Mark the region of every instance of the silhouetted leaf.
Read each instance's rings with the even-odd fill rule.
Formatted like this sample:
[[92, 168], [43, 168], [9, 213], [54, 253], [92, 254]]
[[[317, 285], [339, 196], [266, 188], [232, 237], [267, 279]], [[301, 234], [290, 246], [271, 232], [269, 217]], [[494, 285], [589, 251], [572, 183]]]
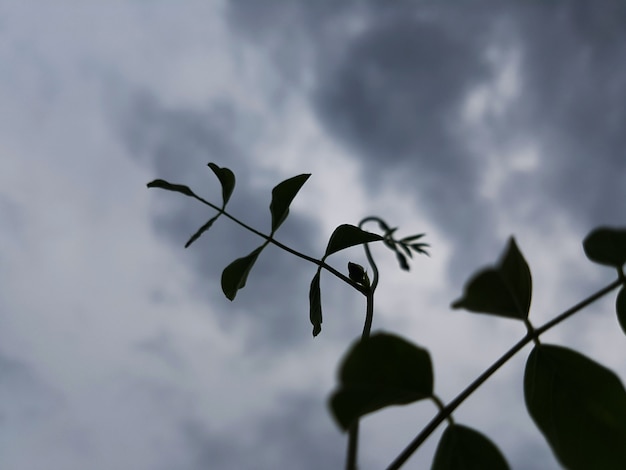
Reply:
[[375, 241], [383, 240], [382, 236], [369, 232], [367, 232], [355, 226], [347, 224], [343, 224], [336, 228], [330, 238], [324, 257], [349, 247]]
[[365, 281], [366, 277], [365, 269], [360, 265], [356, 263], [349, 262], [348, 264], [349, 278], [355, 282], [363, 285]]
[[311, 282], [309, 294], [310, 312], [310, 320], [313, 326], [313, 337], [317, 336], [321, 331], [322, 317], [321, 298], [320, 283], [320, 278], [321, 270], [318, 270]]
[[223, 270], [221, 280], [222, 289], [226, 297], [232, 301], [235, 297], [239, 289], [241, 289], [245, 286], [248, 275], [258, 256], [264, 247], [264, 245], [255, 250], [245, 257], [239, 258], [234, 261]]
[[577, 470], [601, 469], [606, 470], [622, 470], [626, 468], [626, 392], [618, 377], [610, 370], [575, 351], [559, 346], [542, 344], [534, 347], [527, 361], [524, 377], [524, 392], [527, 410], [544, 435], [561, 464], [568, 469]]
[[289, 207], [294, 198], [302, 186], [311, 175], [309, 174], [301, 174], [288, 179], [278, 184], [272, 191], [272, 200], [270, 204], [270, 210], [272, 218], [272, 233], [284, 222], [289, 212]]
[[342, 429], [347, 430], [354, 421], [362, 416], [387, 406], [406, 404], [432, 396], [433, 382], [433, 375], [430, 357], [427, 351], [395, 335], [383, 333], [376, 333], [369, 338], [355, 343], [341, 362], [339, 374], [339, 389], [333, 393], [330, 402], [331, 409], [335, 418]]
[[619, 323], [624, 333], [626, 334], [626, 287], [622, 287], [619, 292], [617, 296], [616, 303], [616, 311]]
[[198, 197], [190, 189], [189, 187], [183, 185], [177, 184], [173, 184], [161, 179], [157, 179], [147, 184], [147, 188], [158, 188], [167, 190], [181, 193], [187, 196], [194, 197]]
[[231, 196], [235, 186], [235, 176], [233, 172], [229, 169], [225, 167], [220, 167], [214, 163], [211, 162], [207, 164], [217, 177], [219, 180], [222, 188], [223, 206], [221, 207], [225, 207]]
[[409, 271], [410, 267], [406, 258], [403, 254], [398, 251], [396, 251], [396, 256], [400, 266], [402, 270]]
[[440, 439], [436, 452], [431, 470], [506, 470], [510, 468], [504, 456], [491, 440], [481, 433], [462, 425], [454, 424], [447, 427]]
[[190, 238], [185, 245], [185, 248], [187, 248], [194, 242], [205, 232], [206, 232], [219, 217], [222, 214], [220, 213], [210, 219], [193, 234]]
[[589, 259], [597, 263], [617, 267], [623, 266], [626, 262], [626, 230], [607, 227], [601, 227], [592, 231], [583, 241], [583, 246], [585, 253]]
[[425, 248], [430, 246], [429, 244], [423, 243], [418, 243], [414, 244], [409, 244], [410, 248], [417, 252], [417, 253], [429, 256], [429, 254], [425, 249]]
[[401, 243], [408, 244], [411, 242], [412, 242], [416, 241], [426, 235], [423, 232], [422, 234], [418, 234], [410, 236], [405, 237], [399, 240]]
[[516, 244], [514, 238], [511, 237], [508, 247], [499, 265], [494, 268], [488, 268], [481, 271], [472, 277], [466, 286], [463, 297], [452, 304], [453, 309], [463, 308], [470, 311], [520, 319], [527, 318], [530, 307], [532, 292], [532, 279], [528, 265]]

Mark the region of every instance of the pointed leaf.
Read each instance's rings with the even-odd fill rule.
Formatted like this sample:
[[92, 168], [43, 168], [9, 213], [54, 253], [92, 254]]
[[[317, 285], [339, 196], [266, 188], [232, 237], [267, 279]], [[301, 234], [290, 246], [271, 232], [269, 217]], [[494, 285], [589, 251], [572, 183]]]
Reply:
[[515, 240], [511, 238], [507, 249], [499, 265], [494, 268], [488, 268], [481, 271], [472, 277], [466, 286], [463, 297], [452, 304], [452, 308], [456, 309], [461, 308], [474, 312], [485, 313], [512, 318], [523, 319], [527, 318], [530, 307], [532, 292], [532, 280], [529, 268], [523, 256], [516, 245]]
[[509, 240], [509, 245], [506, 253], [499, 267], [499, 271], [509, 290], [515, 302], [520, 315], [525, 319], [528, 315], [530, 308], [532, 293], [532, 279], [529, 267], [518, 247], [513, 236]]
[[232, 301], [236, 296], [237, 292], [245, 286], [248, 275], [265, 244], [255, 250], [245, 257], [239, 258], [226, 267], [223, 271], [221, 279], [222, 290], [227, 298]]
[[559, 346], [542, 344], [533, 349], [527, 361], [524, 378], [524, 392], [527, 409], [548, 442], [561, 464], [568, 469], [577, 470], [599, 469], [608, 470], [624, 470], [626, 466], [626, 392], [618, 377], [610, 370], [575, 351]]
[[426, 233], [420, 233], [422, 234], [418, 234], [410, 236], [405, 237], [400, 240], [399, 241], [405, 244], [416, 241], [426, 235], [424, 234]]
[[407, 245], [403, 243], [399, 243], [398, 245], [406, 255], [407, 256], [412, 259], [413, 255], [411, 251]]
[[233, 172], [229, 169], [225, 167], [220, 167], [214, 163], [211, 162], [207, 164], [217, 177], [219, 180], [222, 187], [222, 191], [223, 203], [222, 207], [225, 207], [231, 196], [235, 186], [235, 176]]
[[358, 227], [348, 224], [343, 224], [336, 228], [330, 238], [324, 257], [349, 247], [375, 241], [383, 240], [383, 236], [369, 232], [364, 231]]
[[504, 456], [491, 440], [481, 433], [462, 425], [455, 424], [447, 427], [440, 439], [435, 455], [431, 470], [506, 470], [510, 468]]
[[616, 303], [616, 311], [619, 323], [624, 333], [626, 334], [626, 287], [622, 287], [619, 292], [617, 296]]
[[433, 384], [433, 375], [430, 357], [427, 351], [395, 335], [378, 332], [367, 339], [356, 342], [348, 352], [341, 364], [339, 374], [339, 388], [333, 394], [330, 401], [331, 410], [337, 422], [343, 430], [347, 430], [354, 421], [362, 416], [387, 406], [406, 404], [432, 396]]
[[310, 320], [313, 327], [313, 336], [316, 336], [321, 332], [322, 316], [321, 299], [320, 282], [321, 271], [319, 268], [311, 282], [309, 294], [310, 314]]
[[411, 249], [412, 249], [418, 253], [424, 255], [429, 256], [429, 254], [425, 249], [426, 247], [430, 247], [430, 245], [425, 243], [415, 243], [417, 244], [413, 244], [409, 245]]
[[190, 189], [189, 187], [183, 185], [177, 184], [173, 184], [161, 179], [157, 179], [147, 184], [147, 188], [158, 188], [167, 190], [181, 193], [187, 196], [194, 197], [198, 197]]
[[278, 184], [272, 191], [272, 200], [270, 206], [270, 210], [272, 218], [272, 234], [284, 222], [289, 212], [289, 207], [294, 198], [302, 186], [308, 179], [312, 175], [308, 174], [301, 174], [288, 179]]
[[403, 254], [398, 251], [396, 251], [396, 256], [400, 266], [402, 270], [409, 271], [410, 267], [406, 258]]
[[187, 248], [194, 242], [205, 232], [211, 227], [214, 222], [218, 219], [221, 214], [218, 214], [209, 220], [194, 233], [190, 238], [185, 245], [185, 248]]
[[626, 262], [626, 229], [620, 229], [608, 227], [601, 227], [592, 231], [583, 241], [583, 246], [586, 256], [591, 260], [597, 263], [617, 267], [623, 266]]

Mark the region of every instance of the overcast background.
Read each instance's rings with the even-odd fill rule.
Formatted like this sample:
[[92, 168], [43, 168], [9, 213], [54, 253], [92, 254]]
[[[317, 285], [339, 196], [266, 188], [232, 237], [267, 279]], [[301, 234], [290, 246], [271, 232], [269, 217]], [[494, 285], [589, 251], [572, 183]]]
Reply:
[[[313, 340], [308, 315], [308, 288], [315, 267], [270, 247], [263, 253], [244, 288], [233, 303], [224, 298], [218, 280], [226, 264], [256, 247], [260, 241], [224, 219], [187, 251], [182, 247], [190, 235], [213, 214], [191, 198], [144, 187], [155, 177], [186, 184], [215, 203], [221, 200], [219, 184], [206, 165], [210, 160], [235, 171], [238, 183], [230, 205], [233, 214], [262, 231], [268, 231], [270, 188], [287, 177], [312, 172], [276, 238], [296, 249], [319, 258], [334, 227], [376, 213], [398, 227], [400, 236], [426, 231], [432, 257], [417, 257], [409, 274], [399, 271], [392, 253], [375, 248], [382, 272], [374, 328], [398, 332], [432, 352], [436, 391], [447, 402], [525, 332], [520, 322], [448, 309], [473, 271], [496, 260], [513, 233], [533, 272], [535, 291], [530, 319], [538, 326], [611, 280], [613, 273], [585, 260], [580, 241], [597, 224], [625, 225], [626, 213], [626, 7], [622, 0], [530, 2], [322, 1], [0, 1], [0, 467], [7, 470], [212, 469], [342, 468], [345, 440], [325, 408], [340, 357], [362, 329], [364, 300], [327, 273], [322, 279], [324, 314], [323, 332]], [[455, 413], [456, 420], [484, 432], [498, 444], [514, 469], [559, 468], [525, 410], [521, 386], [526, 348]], [[613, 298], [607, 298], [544, 337], [546, 341], [577, 347], [626, 378], [626, 342], [615, 320]], [[367, 416], [362, 425], [361, 469], [383, 469], [437, 411], [429, 402]], [[405, 468], [428, 468], [441, 428]], [[329, 260], [342, 271], [349, 260], [366, 263], [357, 248]]]

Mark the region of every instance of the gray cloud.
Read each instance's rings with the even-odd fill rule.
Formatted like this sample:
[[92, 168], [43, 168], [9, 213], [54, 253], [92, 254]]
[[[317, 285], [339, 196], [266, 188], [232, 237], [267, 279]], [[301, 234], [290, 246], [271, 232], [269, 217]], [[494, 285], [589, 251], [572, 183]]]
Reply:
[[[470, 266], [490, 257], [484, 247], [493, 246], [499, 212], [504, 209], [510, 219], [533, 226], [536, 231], [551, 230], [555, 212], [584, 232], [596, 224], [624, 220], [623, 200], [626, 161], [623, 157], [625, 112], [623, 106], [626, 90], [624, 7], [619, 1], [608, 0], [592, 6], [584, 2], [554, 2], [549, 5], [520, 5], [515, 2], [482, 2], [470, 5], [437, 5], [415, 2], [349, 4], [337, 13], [321, 4], [313, 13], [305, 2], [290, 9], [289, 22], [283, 15], [255, 17], [250, 2], [234, 2], [232, 18], [245, 34], [260, 38], [274, 37], [287, 28], [299, 30], [299, 42], [313, 50], [306, 65], [302, 59], [290, 62], [291, 67], [312, 67], [316, 79], [311, 98], [322, 125], [361, 160], [368, 187], [377, 187], [377, 183], [393, 181], [433, 218], [454, 243], [456, 266]], [[521, 63], [514, 73], [519, 89], [501, 111], [480, 117], [481, 132], [487, 132], [492, 160], [470, 144], [476, 133], [465, 128], [462, 113], [471, 93], [494, 82], [510, 54], [519, 54]], [[516, 152], [522, 146], [534, 147], [538, 157], [532, 168], [516, 169]], [[489, 183], [487, 175], [494, 161], [504, 174], [496, 192], [487, 198], [482, 192]], [[500, 49], [500, 60], [488, 59], [493, 49]], [[282, 2], [270, 2], [269, 13], [279, 8]], [[277, 49], [290, 48], [283, 43]]]
[[279, 468], [319, 469], [324, 468], [341, 468], [344, 457], [344, 438], [330, 421], [325, 404], [317, 397], [301, 394], [289, 394], [280, 398], [280, 408], [273, 409], [260, 419], [234, 431], [214, 430], [205, 424], [192, 420], [185, 421], [182, 425], [191, 457], [188, 469], [192, 470], [209, 468], [269, 470]]

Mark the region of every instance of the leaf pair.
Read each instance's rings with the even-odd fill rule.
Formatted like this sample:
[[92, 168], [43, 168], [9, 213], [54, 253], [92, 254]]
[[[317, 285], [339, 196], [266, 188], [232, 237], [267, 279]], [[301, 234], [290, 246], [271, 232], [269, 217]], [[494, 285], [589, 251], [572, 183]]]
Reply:
[[474, 312], [484, 313], [524, 320], [528, 317], [531, 302], [532, 290], [532, 277], [527, 263], [519, 249], [513, 237], [511, 237], [507, 248], [499, 264], [494, 267], [484, 269], [473, 276], [466, 286], [463, 296], [452, 304], [452, 308], [457, 309], [462, 308]]
[[530, 415], [544, 435], [561, 464], [571, 470], [601, 469], [606, 470], [621, 470], [626, 468], [626, 392], [618, 377], [610, 370], [575, 351], [559, 346], [541, 344], [534, 347], [527, 360], [524, 378], [524, 392], [526, 405]]
[[[185, 248], [187, 248], [212, 226], [215, 221], [221, 216], [231, 196], [235, 186], [235, 177], [232, 171], [227, 168], [222, 168], [211, 162], [207, 164], [217, 177], [220, 182], [222, 189], [222, 198], [223, 200], [221, 208], [217, 215], [210, 219], [195, 232], [185, 244]], [[192, 197], [205, 203], [207, 202], [198, 196], [187, 186], [178, 184], [173, 184], [161, 179], [157, 179], [147, 184], [147, 188], [158, 188], [181, 193], [187, 196]]]
[[[279, 227], [286, 219], [289, 213], [289, 207], [294, 198], [302, 186], [309, 178], [311, 174], [301, 174], [288, 179], [275, 186], [272, 191], [272, 197], [270, 205], [271, 221], [271, 238]], [[222, 289], [226, 297], [230, 300], [234, 300], [238, 291], [246, 285], [247, 278], [253, 266], [261, 252], [269, 242], [268, 240], [246, 256], [237, 259], [227, 266], [223, 271], [221, 281]]]

